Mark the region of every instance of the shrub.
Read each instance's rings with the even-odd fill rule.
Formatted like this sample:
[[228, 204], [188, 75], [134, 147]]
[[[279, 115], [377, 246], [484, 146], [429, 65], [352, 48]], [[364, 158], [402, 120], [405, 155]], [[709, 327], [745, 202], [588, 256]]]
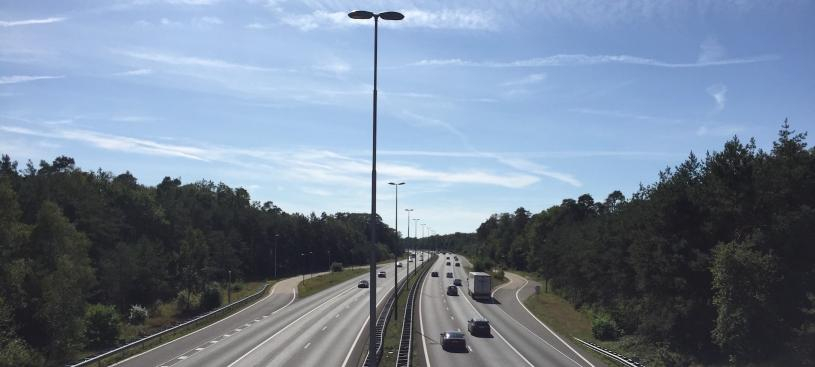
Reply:
[[343, 271], [343, 264], [340, 262], [333, 262], [331, 265], [330, 270], [331, 268], [331, 272], [339, 272]]
[[594, 337], [599, 340], [615, 340], [619, 337], [619, 333], [618, 328], [614, 320], [607, 315], [603, 314], [594, 314], [592, 321], [592, 333]]
[[120, 318], [115, 308], [109, 305], [93, 304], [86, 309], [85, 316], [85, 335], [88, 346], [92, 348], [102, 348], [115, 345], [119, 335]]
[[148, 318], [149, 314], [148, 310], [144, 307], [140, 305], [132, 305], [129, 310], [128, 320], [130, 324], [137, 325], [143, 324]]
[[206, 286], [202, 294], [201, 294], [199, 306], [200, 311], [206, 311], [214, 309], [221, 305], [221, 294], [218, 287], [216, 283], [213, 283]]
[[498, 280], [502, 280], [505, 278], [505, 274], [503, 269], [499, 269], [496, 271], [491, 273], [493, 278], [494, 278]]
[[199, 294], [182, 290], [177, 294], [176, 301], [177, 310], [180, 312], [187, 312], [194, 311], [198, 309], [200, 305], [200, 298], [201, 298]]

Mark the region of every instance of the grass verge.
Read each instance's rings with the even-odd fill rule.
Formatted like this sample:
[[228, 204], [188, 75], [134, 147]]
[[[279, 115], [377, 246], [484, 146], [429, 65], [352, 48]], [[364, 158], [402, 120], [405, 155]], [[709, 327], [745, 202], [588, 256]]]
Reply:
[[308, 278], [298, 284], [298, 297], [303, 298], [307, 297], [315, 293], [350, 279], [368, 272], [368, 268], [359, 268], [355, 269], [345, 269], [340, 272], [333, 272], [311, 278]]

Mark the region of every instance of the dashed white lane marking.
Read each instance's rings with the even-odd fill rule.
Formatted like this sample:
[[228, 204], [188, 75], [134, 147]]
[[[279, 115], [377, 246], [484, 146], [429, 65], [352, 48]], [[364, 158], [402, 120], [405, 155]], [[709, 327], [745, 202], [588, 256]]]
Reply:
[[236, 332], [239, 332], [243, 329], [238, 328], [238, 329], [233, 330]]
[[267, 316], [269, 315], [263, 315], [262, 318], [264, 318], [264, 319], [269, 317]]
[[259, 322], [260, 320], [259, 319], [255, 319], [254, 322]]
[[472, 350], [471, 346], [467, 345], [467, 349], [471, 352], [473, 352], [473, 348]]
[[308, 349], [311, 344], [310, 342], [306, 344], [304, 348], [304, 349]]
[[321, 330], [321, 331], [325, 331], [327, 328], [327, 326], [324, 326]]
[[214, 344], [218, 342], [218, 340], [213, 340], [209, 342], [210, 344]]
[[194, 351], [201, 351], [205, 349], [203, 347], [199, 347], [194, 349], [196, 350]]
[[335, 318], [337, 318], [341, 315], [339, 313], [335, 315]]
[[229, 337], [232, 335], [230, 334], [224, 334], [224, 336], [223, 334], [224, 338]]
[[243, 326], [247, 327], [252, 326], [250, 325], [252, 324], [248, 323]]
[[180, 360], [184, 360], [188, 358], [187, 356], [179, 356], [178, 359]]
[[454, 320], [454, 317], [452, 316], [450, 316], [451, 320]]

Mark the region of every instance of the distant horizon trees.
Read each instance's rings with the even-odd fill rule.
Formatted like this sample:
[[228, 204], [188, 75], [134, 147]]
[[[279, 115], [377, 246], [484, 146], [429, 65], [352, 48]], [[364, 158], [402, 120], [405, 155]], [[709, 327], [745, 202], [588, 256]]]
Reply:
[[[289, 276], [322, 268], [330, 260], [350, 265], [367, 263], [369, 257], [370, 213], [311, 214], [287, 213], [272, 203], [252, 201], [246, 190], [204, 180], [186, 184], [177, 178], [165, 177], [157, 186], [143, 186], [128, 172], [117, 175], [101, 170], [90, 172], [77, 168], [73, 157], [59, 156], [50, 163], [41, 160], [37, 168], [30, 160], [22, 168], [6, 154], [0, 161], [0, 366], [21, 366], [62, 365], [85, 347], [100, 347], [107, 344], [99, 338], [109, 337], [112, 323], [125, 319], [135, 305], [153, 307], [159, 302], [176, 302], [189, 312], [211, 306], [213, 301], [208, 295], [213, 283], [225, 283], [231, 270], [232, 279], [258, 280], [273, 277], [276, 254], [278, 276]], [[379, 259], [403, 252], [397, 240], [398, 234], [376, 217]], [[299, 253], [311, 251], [313, 259], [304, 259]]]

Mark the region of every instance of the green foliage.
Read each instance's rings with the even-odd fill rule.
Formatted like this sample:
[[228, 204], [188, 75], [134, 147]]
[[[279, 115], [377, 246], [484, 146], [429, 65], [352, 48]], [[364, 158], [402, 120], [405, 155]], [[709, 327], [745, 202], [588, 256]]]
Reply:
[[331, 267], [330, 265], [331, 272], [339, 272], [343, 271], [343, 264], [339, 262], [332, 262]]
[[216, 283], [211, 283], [206, 286], [201, 294], [200, 299], [199, 310], [203, 312], [215, 309], [221, 306], [221, 296], [219, 288]]
[[616, 323], [609, 315], [603, 314], [594, 314], [592, 320], [592, 324], [591, 328], [593, 337], [599, 340], [616, 340], [619, 336], [619, 330]]
[[200, 308], [201, 298], [200, 293], [195, 293], [188, 291], [180, 291], [176, 297], [176, 309], [182, 313], [190, 313], [196, 311]]
[[[725, 143], [721, 152], [710, 152], [702, 159], [691, 153], [683, 163], [660, 172], [656, 183], [641, 186], [629, 199], [616, 190], [600, 201], [586, 194], [531, 215], [524, 208], [490, 216], [480, 225], [470, 242], [457, 244], [454, 250], [472, 256], [475, 268], [482, 269], [481, 259], [486, 258], [508, 267], [540, 274], [554, 291], [576, 306], [598, 311], [597, 337], [611, 337], [618, 332], [661, 356], [655, 364], [715, 364], [730, 360], [738, 364], [767, 360], [779, 355], [795, 356], [793, 364], [802, 364], [811, 348], [805, 347], [815, 334], [815, 314], [812, 299], [815, 290], [815, 184], [815, 150], [807, 149], [806, 134], [793, 131], [785, 121], [769, 153], [757, 148], [753, 139], [746, 143], [734, 137]], [[435, 244], [453, 240], [454, 236], [433, 238]]]
[[87, 307], [85, 313], [85, 338], [88, 346], [92, 348], [100, 348], [109, 347], [115, 345], [118, 338], [121, 321], [118, 313], [114, 307], [109, 305], [93, 304]]
[[128, 323], [135, 325], [140, 325], [144, 323], [149, 317], [149, 311], [144, 307], [140, 305], [132, 305], [129, 310]]
[[754, 360], [759, 357], [765, 357], [767, 353], [778, 347], [781, 319], [772, 296], [773, 289], [782, 286], [775, 257], [758, 252], [752, 243], [730, 243], [718, 245], [713, 251], [714, 257], [712, 266], [714, 295], [713, 302], [716, 307], [717, 315], [715, 327], [712, 332], [714, 342], [730, 355], [730, 361], [739, 362]]
[[472, 259], [472, 267], [473, 265], [472, 271], [479, 272], [489, 272], [493, 270], [494, 264], [491, 260], [481, 257], [476, 257]]

